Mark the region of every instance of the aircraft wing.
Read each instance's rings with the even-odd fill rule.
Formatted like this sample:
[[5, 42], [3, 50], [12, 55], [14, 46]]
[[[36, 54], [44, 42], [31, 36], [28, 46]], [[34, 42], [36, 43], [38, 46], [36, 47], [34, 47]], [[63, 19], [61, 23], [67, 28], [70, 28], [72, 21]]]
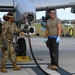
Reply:
[[[36, 10], [36, 11], [40, 11], [52, 8], [62, 8], [71, 7], [75, 7], [75, 0], [28, 0], [35, 6]], [[19, 0], [0, 0], [0, 11], [14, 11], [15, 8], [14, 8]]]
[[1, 12], [6, 11], [4, 12], [9, 11], [14, 11], [14, 4], [13, 0], [0, 0], [0, 11], [3, 11]]
[[[24, 19], [26, 13], [29, 17], [29, 19], [32, 23], [35, 19], [36, 15], [36, 11], [41, 11], [46, 10], [47, 13], [46, 14], [49, 12], [49, 9], [57, 8], [55, 9], [59, 8], [63, 8], [70, 7], [74, 8], [73, 11], [74, 13], [75, 11], [75, 0], [0, 0], [0, 11], [2, 11], [3, 13], [3, 11], [7, 12], [12, 11], [16, 12], [16, 19], [17, 21], [20, 20]], [[47, 15], [46, 16], [47, 18]]]
[[33, 3], [37, 11], [39, 11], [53, 8], [62, 8], [71, 7], [75, 7], [75, 0], [28, 0], [31, 1]]

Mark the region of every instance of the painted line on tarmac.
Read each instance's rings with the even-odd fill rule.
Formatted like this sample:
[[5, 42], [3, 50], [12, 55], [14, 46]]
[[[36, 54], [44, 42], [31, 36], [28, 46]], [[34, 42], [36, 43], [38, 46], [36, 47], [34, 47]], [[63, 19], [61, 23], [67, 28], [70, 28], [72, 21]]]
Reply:
[[[40, 65], [42, 69], [51, 75], [72, 75], [72, 74], [60, 67], [58, 67], [58, 70], [55, 70], [47, 69], [48, 64], [43, 64], [41, 63]], [[30, 68], [31, 70], [28, 69], [29, 72], [32, 70], [34, 70], [32, 71], [36, 73], [33, 75], [45, 75], [37, 66], [36, 64], [17, 64], [23, 68], [25, 68], [25, 70], [28, 68]], [[12, 65], [11, 64], [7, 64], [6, 67], [7, 68], [12, 68]], [[74, 73], [73, 75], [75, 75]], [[0, 65], [0, 67], [1, 67], [1, 66]], [[31, 73], [32, 73], [32, 72], [31, 71]]]

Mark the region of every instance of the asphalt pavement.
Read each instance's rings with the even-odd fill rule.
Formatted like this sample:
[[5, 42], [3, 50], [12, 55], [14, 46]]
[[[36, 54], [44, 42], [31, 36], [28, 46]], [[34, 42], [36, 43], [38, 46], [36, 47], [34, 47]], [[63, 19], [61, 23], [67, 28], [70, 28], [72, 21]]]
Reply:
[[[41, 68], [51, 75], [71, 75], [75, 74], [75, 38], [73, 37], [64, 37], [66, 38], [62, 37], [61, 36], [61, 40], [59, 46], [59, 67], [57, 71], [49, 69], [47, 69], [47, 66], [50, 65], [50, 58], [49, 51], [46, 45], [43, 41], [44, 41], [44, 38], [42, 37], [31, 37], [31, 41], [32, 47], [33, 52], [38, 63], [41, 67]], [[28, 39], [29, 38], [25, 37], [26, 42], [27, 50], [26, 49], [27, 53], [26, 52], [27, 56], [28, 56], [32, 59], [29, 61], [17, 61], [17, 64], [22, 67], [22, 70], [20, 71], [14, 71], [12, 70], [12, 66], [10, 61], [9, 58], [6, 66], [8, 71], [8, 73], [4, 73], [0, 72], [0, 75], [45, 75], [44, 73], [40, 71], [40, 70], [37, 66], [34, 61], [29, 47]], [[0, 59], [1, 61], [1, 56], [2, 54], [0, 50], [0, 52]]]

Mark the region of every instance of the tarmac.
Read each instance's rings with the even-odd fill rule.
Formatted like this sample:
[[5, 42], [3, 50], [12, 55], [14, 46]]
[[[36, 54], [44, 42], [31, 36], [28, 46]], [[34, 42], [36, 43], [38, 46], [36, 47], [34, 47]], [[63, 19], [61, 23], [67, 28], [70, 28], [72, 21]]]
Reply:
[[[50, 57], [48, 48], [47, 48], [45, 43], [44, 42], [44, 38], [42, 37], [31, 37], [31, 41], [33, 52], [35, 56], [36, 60], [42, 69], [50, 75], [75, 75], [75, 38], [73, 37], [61, 37], [61, 40], [59, 46], [59, 66], [58, 70], [55, 70], [47, 69], [47, 66], [50, 65]], [[35, 63], [31, 54], [29, 46], [27, 37], [25, 38], [26, 42], [27, 50], [26, 49], [27, 54], [26, 52], [27, 56], [31, 57], [30, 58], [30, 60], [24, 61], [26, 60], [21, 61], [17, 61], [17, 65], [21, 66], [22, 67], [21, 71], [13, 71], [12, 69], [12, 65], [9, 59], [8, 60], [6, 66], [8, 73], [4, 73], [0, 72], [0, 75], [47, 75], [45, 74], [39, 69]], [[0, 59], [1, 61], [1, 56], [2, 54], [0, 50], [0, 52]], [[1, 64], [0, 66], [1, 68]]]

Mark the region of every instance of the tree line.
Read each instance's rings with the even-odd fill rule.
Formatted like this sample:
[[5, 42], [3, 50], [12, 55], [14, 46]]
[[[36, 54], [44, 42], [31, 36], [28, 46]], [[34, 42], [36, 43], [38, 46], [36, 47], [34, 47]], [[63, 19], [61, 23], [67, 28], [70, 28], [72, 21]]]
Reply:
[[[61, 20], [62, 24], [68, 23], [69, 25], [69, 23], [74, 24], [75, 24], [75, 20]], [[42, 19], [37, 19], [36, 18], [35, 23], [40, 23]]]

